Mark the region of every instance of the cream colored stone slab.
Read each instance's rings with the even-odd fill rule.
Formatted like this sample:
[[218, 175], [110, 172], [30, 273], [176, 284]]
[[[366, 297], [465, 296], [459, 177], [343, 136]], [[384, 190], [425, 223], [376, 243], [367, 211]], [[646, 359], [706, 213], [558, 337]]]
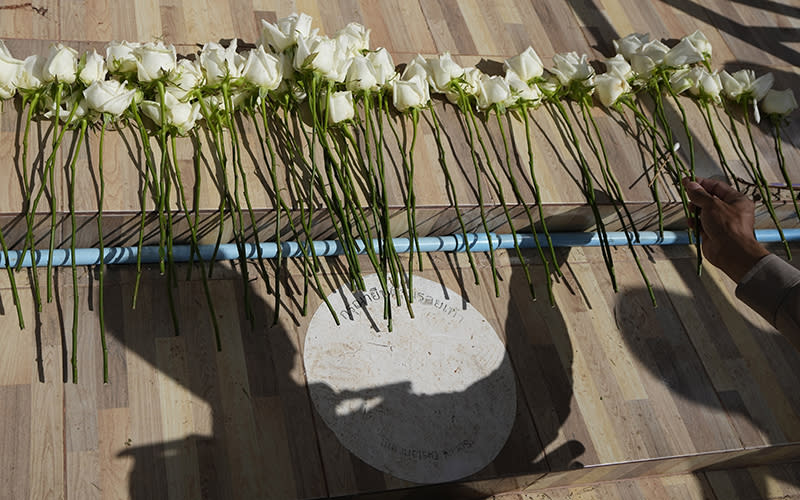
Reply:
[[514, 421], [516, 398], [514, 376], [504, 345], [488, 321], [472, 306], [442, 284], [419, 277], [414, 278], [414, 320], [410, 317], [404, 304], [399, 307], [392, 296], [393, 330], [389, 332], [383, 316], [383, 300], [377, 275], [366, 277], [367, 291], [354, 293], [344, 286], [328, 297], [339, 316], [342, 325], [336, 326], [327, 306], [321, 305], [312, 318], [305, 341], [304, 360], [312, 399], [322, 418], [346, 448], [370, 465], [402, 479], [420, 483], [452, 481], [479, 471], [492, 461], [506, 441]]

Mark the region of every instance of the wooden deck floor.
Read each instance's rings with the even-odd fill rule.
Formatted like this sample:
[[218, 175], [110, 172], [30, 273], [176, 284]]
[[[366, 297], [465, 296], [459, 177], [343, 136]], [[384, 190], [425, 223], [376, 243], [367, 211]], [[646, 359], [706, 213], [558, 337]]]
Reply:
[[[223, 351], [217, 352], [198, 271], [185, 281], [186, 266], [178, 266], [177, 308], [182, 335], [174, 336], [165, 296], [167, 283], [155, 267], [146, 269], [136, 310], [130, 308], [136, 271], [123, 267], [109, 267], [105, 293], [111, 383], [103, 385], [96, 269], [79, 270], [79, 384], [69, 382], [73, 291], [68, 269], [57, 271], [54, 301], [36, 314], [28, 276], [18, 274], [28, 327], [19, 331], [5, 273], [0, 274], [0, 485], [7, 498], [314, 498], [401, 490], [397, 497], [415, 493], [409, 484], [372, 468], [346, 450], [313, 410], [301, 360], [307, 317], [301, 316], [302, 282], [298, 268], [285, 269], [281, 321], [273, 327], [274, 298], [258, 280], [248, 284], [256, 317], [252, 326], [244, 316], [241, 270], [219, 264], [211, 287], [222, 336]], [[531, 302], [517, 256], [500, 252], [501, 295], [495, 298], [486, 256], [478, 256], [482, 284], [474, 286], [465, 257], [441, 254], [426, 257], [424, 276], [456, 290], [486, 317], [505, 342], [514, 368], [518, 394], [518, 413], [508, 443], [493, 462], [461, 485], [482, 496], [514, 490], [520, 498], [538, 498], [537, 490], [631, 479], [644, 495], [689, 488], [668, 480], [638, 480], [645, 476], [788, 462], [800, 456], [800, 354], [735, 298], [731, 281], [709, 266], [698, 279], [692, 248], [649, 248], [643, 265], [654, 286], [658, 307], [654, 309], [628, 250], [614, 250], [619, 292], [613, 293], [599, 249], [576, 249], [559, 254], [564, 277], [555, 285], [556, 309], [546, 302], [544, 269], [535, 253], [527, 253], [540, 299]], [[44, 1], [31, 4], [0, 0], [0, 34], [17, 57], [44, 52], [51, 41], [60, 40], [80, 48], [103, 46], [107, 41], [165, 39], [186, 54], [205, 41], [236, 37], [255, 42], [259, 18], [274, 19], [298, 10], [311, 14], [323, 32], [331, 33], [353, 20], [372, 28], [372, 46], [386, 46], [401, 64], [415, 55], [451, 51], [462, 64], [481, 63], [489, 69], [532, 44], [548, 66], [554, 53], [575, 49], [597, 59], [612, 54], [611, 41], [634, 30], [670, 40], [703, 28], [715, 48], [715, 66], [774, 72], [777, 87], [800, 88], [797, 47], [800, 12], [792, 2], [771, 2], [758, 9], [744, 2], [675, 0], [507, 1], [449, 0], [226, 1]], [[577, 169], [546, 110], [537, 110], [536, 156], [544, 166], [540, 180], [553, 228], [577, 230], [590, 226], [582, 194], [569, 175]], [[130, 158], [138, 149], [129, 132], [108, 136], [107, 230], [112, 244], [129, 244], [139, 208], [138, 172]], [[613, 149], [614, 166], [632, 206], [640, 206], [642, 227], [653, 226], [652, 196], [646, 186], [633, 184], [644, 166], [638, 145], [599, 109], [596, 115]], [[21, 195], [13, 165], [19, 115], [9, 105], [0, 117], [1, 167], [10, 180], [0, 200], [0, 219], [10, 242], [19, 241]], [[422, 233], [443, 234], [456, 229], [440, 170], [429, 168], [418, 176]], [[80, 245], [97, 245], [92, 223], [97, 204], [91, 172], [92, 155], [81, 154]], [[723, 472], [705, 472], [688, 498], [701, 498], [708, 490], [725, 499], [745, 481]], [[450, 107], [441, 106], [451, 141], [450, 162], [469, 161], [466, 140]], [[690, 109], [702, 173], [719, 171], [700, 116]], [[795, 177], [800, 178], [799, 119], [787, 126], [784, 150]], [[769, 180], [780, 181], [766, 126], [756, 133]], [[477, 228], [473, 179], [463, 173], [456, 190]], [[425, 125], [418, 164], [436, 166], [437, 148]], [[324, 287], [333, 291], [343, 280], [342, 263], [334, 259], [326, 263]], [[200, 196], [202, 208], [212, 214], [218, 199], [209, 173]], [[265, 222], [271, 220], [271, 197], [260, 190], [253, 199]], [[62, 232], [66, 226], [66, 180], [57, 191]], [[189, 142], [180, 144], [181, 163], [190, 175], [193, 150]], [[795, 487], [797, 474], [766, 467], [756, 470], [777, 476]], [[502, 232], [504, 224], [494, 200], [493, 228]], [[402, 189], [391, 190], [398, 210], [402, 205]], [[785, 226], [798, 225], [788, 210], [783, 212]], [[518, 142], [523, 144], [521, 125], [513, 125]], [[256, 155], [245, 159], [249, 170], [259, 161]], [[497, 130], [490, 125], [486, 131], [497, 144]], [[310, 311], [321, 302], [312, 295]], [[671, 221], [683, 224], [679, 210]]]

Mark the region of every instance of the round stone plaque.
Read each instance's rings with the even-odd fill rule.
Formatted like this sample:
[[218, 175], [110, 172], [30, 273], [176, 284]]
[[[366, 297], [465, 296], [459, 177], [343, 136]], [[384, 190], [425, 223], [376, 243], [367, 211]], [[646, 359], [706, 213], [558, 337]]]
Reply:
[[312, 317], [305, 340], [304, 361], [311, 397], [319, 414], [345, 447], [368, 464], [401, 479], [419, 483], [453, 481], [479, 471], [493, 460], [508, 438], [516, 414], [516, 393], [513, 372], [503, 344], [490, 324], [474, 307], [443, 285], [420, 277], [414, 277], [413, 320], [403, 302], [399, 307], [392, 291], [393, 330], [389, 333], [384, 316], [384, 301], [377, 275], [365, 277], [367, 292], [354, 292], [345, 286], [327, 297], [337, 312], [341, 325], [337, 326], [327, 306], [322, 304]]

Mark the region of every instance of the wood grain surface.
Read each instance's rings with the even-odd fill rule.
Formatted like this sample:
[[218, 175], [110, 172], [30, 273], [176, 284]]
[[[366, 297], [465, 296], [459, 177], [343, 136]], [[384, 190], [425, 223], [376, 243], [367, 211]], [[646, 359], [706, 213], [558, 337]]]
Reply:
[[[302, 365], [302, 345], [309, 318], [302, 315], [302, 273], [296, 262], [282, 270], [281, 320], [272, 326], [275, 299], [260, 280], [246, 285], [256, 316], [251, 324], [245, 316], [241, 268], [217, 265], [211, 288], [224, 349], [217, 353], [199, 270], [179, 265], [176, 298], [181, 335], [175, 337], [165, 297], [168, 284], [155, 267], [146, 271], [136, 310], [130, 309], [135, 270], [110, 267], [105, 292], [111, 383], [103, 385], [96, 268], [79, 270], [79, 385], [69, 382], [73, 291], [68, 269], [56, 273], [56, 299], [37, 314], [27, 275], [19, 274], [23, 309], [30, 324], [20, 332], [5, 273], [0, 277], [0, 486], [9, 498], [309, 498], [361, 494], [408, 496], [412, 485], [370, 467], [343, 448], [312, 408]], [[654, 309], [628, 251], [614, 250], [620, 292], [613, 292], [598, 249], [575, 249], [558, 256], [564, 276], [555, 286], [556, 308], [547, 303], [542, 262], [528, 252], [539, 300], [531, 301], [517, 256], [499, 252], [500, 298], [494, 296], [486, 256], [477, 256], [482, 285], [474, 285], [465, 255], [435, 254], [426, 257], [424, 276], [458, 291], [490, 321], [506, 345], [515, 370], [519, 402], [516, 422], [505, 448], [483, 471], [443, 490], [476, 497], [517, 490], [519, 498], [535, 498], [541, 488], [569, 487], [564, 499], [583, 485], [625, 479], [652, 498], [687, 497], [748, 498], [765, 491], [795, 494], [798, 474], [774, 465], [800, 457], [800, 355], [769, 326], [735, 299], [732, 282], [708, 265], [698, 279], [691, 247], [642, 250], [644, 266], [654, 285], [658, 307]], [[372, 28], [372, 45], [387, 47], [400, 65], [418, 54], [452, 53], [458, 61], [496, 71], [503, 60], [533, 45], [548, 67], [554, 53], [575, 50], [599, 59], [612, 55], [611, 41], [632, 31], [649, 32], [654, 38], [675, 39], [700, 28], [714, 45], [714, 66], [774, 72], [777, 87], [799, 88], [797, 41], [800, 12], [791, 2], [769, 2], [757, 8], [745, 2], [673, 0], [645, 2], [635, 0], [537, 1], [419, 0], [254, 1], [92, 0], [23, 2], [0, 0], [0, 35], [16, 57], [45, 52], [51, 41], [62, 41], [82, 50], [116, 40], [166, 40], [188, 55], [208, 40], [257, 40], [260, 19], [274, 20], [295, 11], [308, 12], [321, 32], [332, 33], [353, 20]], [[551, 228], [588, 229], [593, 223], [576, 181], [577, 166], [546, 109], [534, 111], [534, 155]], [[130, 129], [107, 133], [105, 159], [108, 179], [105, 224], [108, 244], [131, 244], [139, 218], [141, 146]], [[655, 225], [652, 196], [644, 181], [634, 182], [653, 161], [612, 117], [599, 108], [593, 110], [611, 154], [612, 166], [642, 228]], [[430, 125], [424, 122], [417, 154], [420, 233], [446, 234], [458, 231]], [[17, 246], [24, 232], [17, 152], [20, 112], [8, 102], [0, 118], [0, 164], [6, 180], [0, 211], [7, 238]], [[480, 227], [473, 171], [465, 137], [452, 106], [437, 103], [447, 134], [447, 161], [458, 175], [455, 187], [471, 229]], [[92, 132], [89, 151], [79, 151], [79, 246], [95, 246], [97, 134]], [[262, 155], [254, 141], [244, 159], [263, 236], [269, 238], [274, 216], [270, 192], [259, 177]], [[717, 158], [699, 112], [685, 99], [702, 173], [718, 173]], [[199, 203], [210, 224], [204, 236], [214, 238], [218, 172], [204, 164]], [[763, 123], [755, 135], [767, 179], [781, 182], [768, 127]], [[402, 172], [394, 139], [391, 190], [398, 235], [404, 231]], [[58, 244], [68, 245], [67, 184], [63, 176], [55, 193], [60, 217]], [[796, 115], [784, 130], [786, 162], [799, 179]], [[508, 119], [520, 159], [510, 166], [522, 177], [527, 170], [524, 127]], [[322, 274], [326, 293], [345, 281], [343, 262], [329, 259]], [[180, 141], [180, 165], [185, 178], [194, 183], [194, 147], [188, 139]], [[499, 165], [505, 159], [496, 123], [489, 121], [485, 130]], [[495, 194], [487, 204], [493, 229], [505, 229]], [[32, 136], [36, 145], [52, 139], [48, 122], [38, 122]], [[798, 225], [786, 199], [777, 200], [785, 227]], [[614, 485], [593, 498], [631, 497]], [[673, 203], [667, 223], [683, 226], [682, 211]], [[674, 479], [640, 479], [644, 476], [697, 472]], [[47, 234], [48, 222], [43, 212], [37, 220], [39, 235]], [[749, 479], [727, 469], [752, 465]], [[515, 206], [517, 229], [525, 228], [524, 212]], [[736, 158], [728, 136], [721, 136], [730, 160]], [[330, 235], [330, 228], [320, 221], [317, 235]], [[244, 119], [242, 129], [253, 139], [252, 124]], [[311, 290], [310, 311], [322, 302]], [[603, 212], [611, 223], [616, 216], [608, 204]], [[299, 193], [292, 193], [293, 208], [304, 202]], [[762, 209], [758, 226], [771, 227]], [[675, 193], [665, 188], [662, 199], [675, 199]], [[525, 183], [525, 202], [534, 198]]]

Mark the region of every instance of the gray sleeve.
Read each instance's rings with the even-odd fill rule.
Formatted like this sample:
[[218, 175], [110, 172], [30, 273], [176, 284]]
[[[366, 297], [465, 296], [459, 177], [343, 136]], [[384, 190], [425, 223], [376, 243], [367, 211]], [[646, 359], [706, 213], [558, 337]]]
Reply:
[[800, 271], [774, 254], [770, 254], [762, 259], [745, 275], [736, 288], [736, 296], [767, 320], [791, 341], [796, 347], [800, 348]]

